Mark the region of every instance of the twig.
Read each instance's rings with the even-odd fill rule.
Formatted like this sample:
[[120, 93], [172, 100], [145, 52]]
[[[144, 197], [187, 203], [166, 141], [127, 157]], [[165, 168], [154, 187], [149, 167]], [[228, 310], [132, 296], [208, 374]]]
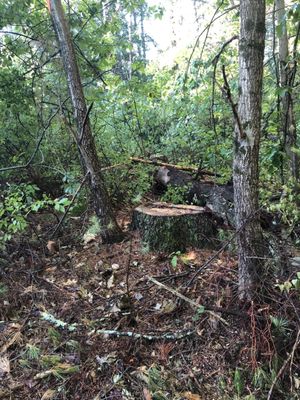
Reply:
[[293, 347], [291, 352], [283, 364], [273, 381], [269, 391], [268, 394], [267, 400], [271, 400], [272, 394], [277, 381], [280, 377], [284, 371], [288, 363], [293, 359], [294, 355], [295, 352], [300, 342], [300, 330], [299, 328], [297, 335], [296, 340]]
[[[224, 0], [221, 0], [218, 5], [218, 6], [214, 12], [214, 13], [211, 19], [211, 23], [208, 24], [205, 37], [204, 40], [201, 50], [199, 58], [199, 61], [201, 61], [208, 37], [210, 29], [214, 20], [220, 9], [223, 6]], [[200, 67], [199, 65], [196, 78], [198, 79]], [[200, 66], [200, 63], [199, 64]]]
[[217, 65], [218, 61], [223, 52], [229, 44], [233, 41], [238, 39], [240, 37], [237, 35], [235, 35], [233, 36], [225, 42], [223, 44], [219, 51], [214, 58], [212, 62], [213, 65]]
[[57, 232], [64, 221], [70, 209], [76, 198], [83, 186], [90, 172], [88, 171], [84, 177], [76, 191], [73, 196], [70, 203], [66, 209], [64, 213], [64, 214], [60, 220], [51, 236], [52, 237], [54, 237]]
[[[194, 301], [183, 295], [174, 289], [171, 288], [151, 277], [148, 277], [148, 281], [149, 280], [158, 286], [168, 291], [177, 297], [183, 300], [192, 306], [198, 309], [203, 306], [200, 304]], [[207, 310], [206, 310], [204, 306], [204, 312], [208, 313], [222, 322], [226, 325], [229, 323], [213, 311]]]
[[239, 6], [239, 4], [237, 4], [227, 9], [221, 14], [212, 19], [208, 24], [201, 32], [198, 36], [196, 40], [193, 48], [187, 63], [187, 65], [186, 69], [183, 83], [183, 87], [185, 87], [186, 82], [189, 69], [191, 62], [192, 59], [200, 40], [201, 36], [205, 33], [207, 29], [210, 29], [210, 26], [217, 20], [231, 11], [238, 8]]
[[218, 62], [220, 57], [228, 45], [233, 41], [237, 39], [238, 39], [238, 35], [235, 35], [232, 37], [224, 43], [223, 44], [221, 48], [214, 58], [212, 62], [213, 66], [214, 64], [212, 83], [212, 92], [211, 111], [211, 115], [214, 131], [216, 135], [216, 129], [216, 125], [214, 111], [215, 103], [214, 98], [215, 100], [215, 89], [216, 73]]
[[23, 37], [32, 41], [36, 41], [39, 39], [32, 37], [31, 37], [22, 33], [13, 31], [6, 31], [0, 30], [0, 34], [5, 34], [14, 35], [18, 36]]
[[121, 167], [130, 164], [130, 162], [125, 162], [123, 163], [119, 163], [111, 165], [106, 167], [102, 167], [101, 170], [102, 171], [106, 171]]

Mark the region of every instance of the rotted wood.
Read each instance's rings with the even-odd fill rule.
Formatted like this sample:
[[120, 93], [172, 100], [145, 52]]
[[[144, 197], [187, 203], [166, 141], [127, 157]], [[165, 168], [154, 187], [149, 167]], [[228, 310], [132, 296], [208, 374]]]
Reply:
[[133, 228], [139, 230], [144, 244], [152, 251], [159, 251], [171, 253], [177, 251], [185, 251], [188, 246], [200, 248], [213, 246], [215, 237], [217, 232], [217, 223], [214, 214], [209, 210], [203, 207], [188, 205], [177, 205], [165, 203], [153, 203], [146, 206], [143, 205], [136, 208], [133, 213], [133, 219], [132, 224]]

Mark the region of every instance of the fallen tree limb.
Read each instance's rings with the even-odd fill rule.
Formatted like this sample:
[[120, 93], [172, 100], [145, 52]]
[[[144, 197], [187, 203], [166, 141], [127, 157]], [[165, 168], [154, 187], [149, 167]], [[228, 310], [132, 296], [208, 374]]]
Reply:
[[128, 331], [122, 332], [124, 331], [110, 330], [98, 330], [94, 333], [99, 334], [101, 334], [110, 336], [123, 337], [130, 337], [134, 339], [145, 339], [150, 341], [157, 340], [174, 340], [183, 339], [194, 334], [196, 330], [189, 330], [172, 332], [168, 332], [159, 334], [155, 333], [146, 334], [138, 333], [132, 331]]
[[[130, 337], [134, 339], [145, 339], [150, 341], [157, 340], [174, 340], [183, 339], [194, 334], [196, 330], [192, 329], [172, 332], [161, 332], [141, 333], [137, 333], [133, 331], [128, 331], [108, 330], [102, 329], [104, 330], [95, 330], [91, 331], [88, 335], [99, 334], [118, 337]], [[66, 322], [58, 319], [51, 314], [45, 311], [40, 311], [40, 316], [42, 319], [47, 321], [56, 327], [62, 329], [66, 329], [71, 332], [78, 331], [76, 330], [85, 326], [82, 324], [69, 324]]]
[[179, 170], [199, 173], [201, 175], [206, 175], [211, 176], [220, 177], [221, 175], [208, 171], [203, 169], [199, 172], [199, 168], [195, 167], [189, 167], [172, 164], [170, 164], [165, 162], [161, 162], [156, 160], [147, 160], [142, 158], [136, 157], [130, 157], [130, 160], [133, 162], [145, 163], [146, 164], [161, 166], [177, 169]]
[[228, 322], [221, 317], [216, 313], [212, 311], [205, 309], [205, 307], [192, 300], [173, 289], [162, 283], [151, 277], [148, 277], [148, 280], [152, 282], [158, 286], [168, 291], [177, 297], [183, 300], [195, 308], [198, 309], [202, 306], [204, 308], [204, 312], [208, 313], [225, 324], [225, 325], [229, 325]]

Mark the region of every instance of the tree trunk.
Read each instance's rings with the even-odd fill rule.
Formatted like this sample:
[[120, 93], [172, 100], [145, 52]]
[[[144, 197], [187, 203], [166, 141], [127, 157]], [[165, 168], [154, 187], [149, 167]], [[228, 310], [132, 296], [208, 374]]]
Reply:
[[143, 3], [140, 8], [140, 16], [141, 20], [140, 21], [141, 35], [141, 39], [142, 57], [143, 61], [146, 61], [146, 40], [146, 35], [144, 26], [145, 14], [145, 6]]
[[54, 27], [56, 34], [67, 79], [67, 82], [77, 127], [77, 131], [76, 140], [81, 158], [83, 161], [85, 172], [89, 172], [89, 184], [93, 198], [95, 210], [101, 225], [101, 235], [104, 242], [110, 242], [118, 240], [122, 237], [122, 233], [115, 219], [111, 206], [111, 204], [101, 171], [101, 167], [97, 153], [89, 119], [80, 76], [70, 32], [65, 18], [63, 8], [60, 0], [47, 0]]
[[233, 169], [235, 213], [239, 264], [239, 295], [241, 300], [251, 300], [263, 277], [264, 267], [262, 257], [265, 252], [262, 231], [258, 217], [258, 189], [259, 177], [258, 162], [260, 137], [262, 85], [265, 30], [265, 0], [240, 0], [240, 31], [239, 54], [239, 98], [238, 113], [240, 121], [235, 124], [235, 152]]
[[299, 159], [297, 154], [293, 151], [293, 147], [296, 147], [297, 138], [296, 129], [296, 125], [294, 111], [292, 91], [293, 79], [294, 72], [293, 70], [294, 66], [291, 66], [288, 61], [289, 50], [288, 43], [288, 38], [287, 25], [285, 17], [285, 0], [276, 0], [276, 14], [278, 26], [281, 26], [278, 42], [279, 46], [279, 64], [280, 86], [281, 89], [285, 90], [281, 95], [281, 108], [280, 112], [281, 128], [283, 145], [289, 161], [290, 171], [295, 181], [299, 180]]

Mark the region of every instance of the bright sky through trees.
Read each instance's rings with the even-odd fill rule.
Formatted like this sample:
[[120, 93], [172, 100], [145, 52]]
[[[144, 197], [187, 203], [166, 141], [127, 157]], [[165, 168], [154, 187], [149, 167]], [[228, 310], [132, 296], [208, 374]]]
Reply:
[[[148, 54], [150, 58], [156, 60], [162, 65], [172, 64], [175, 58], [185, 49], [194, 45], [199, 35], [210, 22], [216, 12], [214, 4], [210, 1], [200, 3], [196, 6], [194, 0], [149, 0], [148, 4], [151, 6], [159, 6], [163, 8], [164, 12], [161, 19], [152, 18], [150, 21], [146, 22], [146, 30], [156, 43], [156, 47], [152, 46]], [[209, 48], [211, 44], [214, 44], [223, 38], [228, 39], [232, 34], [232, 30], [226, 22], [226, 15], [216, 21], [210, 28], [208, 38], [206, 45]], [[200, 45], [204, 42], [205, 34], [201, 36]]]

